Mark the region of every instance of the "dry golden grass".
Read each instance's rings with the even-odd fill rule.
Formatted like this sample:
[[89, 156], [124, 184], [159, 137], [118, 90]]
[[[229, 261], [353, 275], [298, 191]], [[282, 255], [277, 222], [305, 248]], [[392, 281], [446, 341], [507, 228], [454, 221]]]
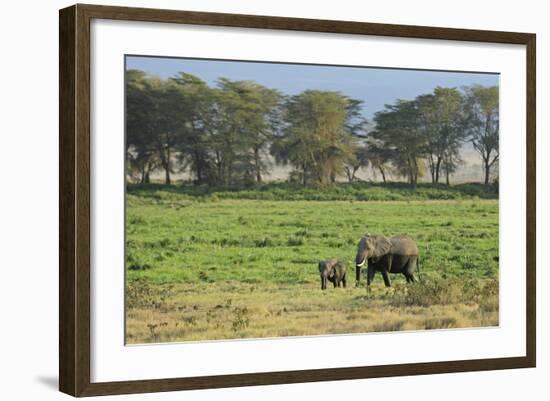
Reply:
[[232, 282], [204, 284], [179, 284], [158, 288], [141, 290], [149, 293], [148, 304], [130, 304], [127, 313], [127, 340], [128, 344], [159, 342], [168, 342], [314, 335], [480, 327], [498, 326], [498, 295], [490, 281], [478, 285], [479, 294], [477, 298], [467, 294], [460, 295], [455, 281], [436, 285], [441, 292], [453, 288], [451, 296], [441, 293], [438, 297], [433, 297], [433, 284], [422, 288], [430, 288], [430, 304], [423, 304], [420, 286], [397, 286], [388, 290], [381, 285], [374, 285], [369, 295], [364, 288], [329, 289], [324, 292], [312, 285], [305, 285], [297, 290], [294, 286], [261, 285]]

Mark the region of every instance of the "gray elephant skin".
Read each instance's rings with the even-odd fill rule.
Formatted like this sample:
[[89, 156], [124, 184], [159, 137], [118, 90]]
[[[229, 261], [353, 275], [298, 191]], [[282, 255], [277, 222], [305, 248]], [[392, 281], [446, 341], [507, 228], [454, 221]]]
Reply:
[[334, 287], [346, 287], [346, 264], [341, 260], [336, 258], [324, 261], [320, 261], [318, 266], [321, 280], [321, 289], [325, 291], [327, 284], [327, 280], [333, 283]]
[[405, 235], [400, 235], [389, 238], [382, 235], [372, 235], [366, 234], [359, 242], [356, 257], [356, 286], [360, 285], [361, 269], [367, 262], [367, 286], [370, 286], [376, 272], [381, 272], [386, 287], [391, 287], [391, 281], [388, 273], [400, 273], [404, 275], [408, 283], [414, 283], [416, 280], [414, 273], [418, 270], [419, 252], [416, 242], [410, 237]]

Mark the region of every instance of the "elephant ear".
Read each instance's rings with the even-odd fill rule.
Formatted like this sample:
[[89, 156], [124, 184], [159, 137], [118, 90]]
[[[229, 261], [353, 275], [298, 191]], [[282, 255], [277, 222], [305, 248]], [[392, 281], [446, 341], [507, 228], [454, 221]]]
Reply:
[[379, 235], [369, 237], [369, 244], [372, 249], [372, 254], [374, 258], [379, 258], [385, 255], [390, 252], [392, 244], [388, 238], [384, 236]]

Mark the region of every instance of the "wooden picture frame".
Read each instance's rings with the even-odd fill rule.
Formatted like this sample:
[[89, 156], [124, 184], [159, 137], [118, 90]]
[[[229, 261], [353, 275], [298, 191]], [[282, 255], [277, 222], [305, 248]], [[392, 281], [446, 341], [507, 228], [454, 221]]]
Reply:
[[[59, 359], [59, 391], [75, 396], [83, 396], [197, 389], [352, 379], [534, 367], [536, 363], [536, 341], [535, 202], [535, 123], [536, 119], [535, 88], [535, 57], [536, 39], [535, 34], [337, 21], [148, 9], [87, 5], [80, 4], [60, 10], [59, 24], [60, 30], [60, 104], [60, 165], [59, 220], [60, 226]], [[526, 356], [514, 357], [389, 365], [255, 373], [95, 383], [90, 381], [91, 346], [90, 319], [90, 115], [90, 21], [95, 18], [101, 19], [248, 28], [335, 33], [429, 39], [526, 45], [527, 99], [526, 139], [527, 147], [526, 286]]]

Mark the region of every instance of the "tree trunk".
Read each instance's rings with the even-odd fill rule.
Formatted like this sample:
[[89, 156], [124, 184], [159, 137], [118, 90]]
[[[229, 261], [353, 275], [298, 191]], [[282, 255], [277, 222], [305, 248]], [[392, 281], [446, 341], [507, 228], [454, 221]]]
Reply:
[[386, 178], [384, 170], [381, 165], [379, 166], [378, 167], [378, 168], [382, 176], [384, 184], [385, 182], [386, 184]]
[[345, 167], [345, 171], [348, 179], [348, 181], [350, 184], [353, 180], [353, 177], [351, 169], [349, 167]]
[[318, 181], [321, 186], [324, 186], [328, 180], [326, 172], [322, 171], [318, 174]]
[[435, 182], [436, 184], [439, 183], [440, 173], [441, 162], [442, 160], [441, 156], [438, 156], [437, 158], [437, 162], [435, 168]]
[[410, 156], [408, 157], [407, 158], [408, 176], [408, 183], [412, 185], [414, 184], [414, 175], [412, 163]]
[[233, 181], [232, 182], [233, 170], [233, 160], [231, 155], [227, 163], [227, 170], [226, 185], [231, 185]]
[[151, 163], [147, 163], [145, 167], [144, 178], [144, 183], [146, 184], [150, 184], [150, 174], [153, 168], [153, 164]]
[[169, 149], [171, 149], [166, 145], [160, 145], [159, 148], [160, 159], [161, 165], [165, 172], [165, 184], [169, 185], [171, 183], [170, 172], [170, 153]]
[[435, 178], [435, 162], [432, 154], [430, 154], [429, 157], [428, 162], [429, 160], [429, 165], [431, 177], [432, 184], [434, 184], [436, 183]]
[[487, 185], [489, 184], [490, 172], [490, 167], [488, 159], [487, 158], [484, 162], [485, 174], [485, 178], [484, 182], [486, 186]]
[[418, 168], [417, 163], [415, 158], [412, 158], [411, 161], [412, 168], [411, 175], [412, 182], [411, 182], [413, 189], [415, 189], [417, 184], [418, 174]]
[[143, 184], [145, 183], [146, 171], [144, 166], [141, 172], [141, 176], [140, 183]]
[[199, 164], [196, 167], [196, 184], [198, 185], [202, 184], [203, 180], [202, 173], [202, 167], [199, 162]]
[[[202, 164], [200, 155], [198, 151], [194, 151], [193, 154], [193, 159], [194, 159], [192, 163], [194, 164], [196, 180], [195, 179], [195, 184], [198, 185], [202, 183]], [[192, 164], [191, 166], [191, 172], [192, 170]]]
[[215, 163], [216, 163], [217, 174], [216, 181], [218, 184], [222, 182], [223, 169], [221, 157], [220, 153], [217, 149], [216, 151], [216, 159]]
[[261, 169], [261, 160], [258, 147], [257, 149], [256, 147], [254, 150], [255, 169], [256, 177], [256, 181], [257, 183], [261, 183], [262, 182]]
[[165, 184], [169, 185], [171, 184], [170, 165], [170, 147], [167, 146], [166, 149], [164, 164], [165, 172]]

